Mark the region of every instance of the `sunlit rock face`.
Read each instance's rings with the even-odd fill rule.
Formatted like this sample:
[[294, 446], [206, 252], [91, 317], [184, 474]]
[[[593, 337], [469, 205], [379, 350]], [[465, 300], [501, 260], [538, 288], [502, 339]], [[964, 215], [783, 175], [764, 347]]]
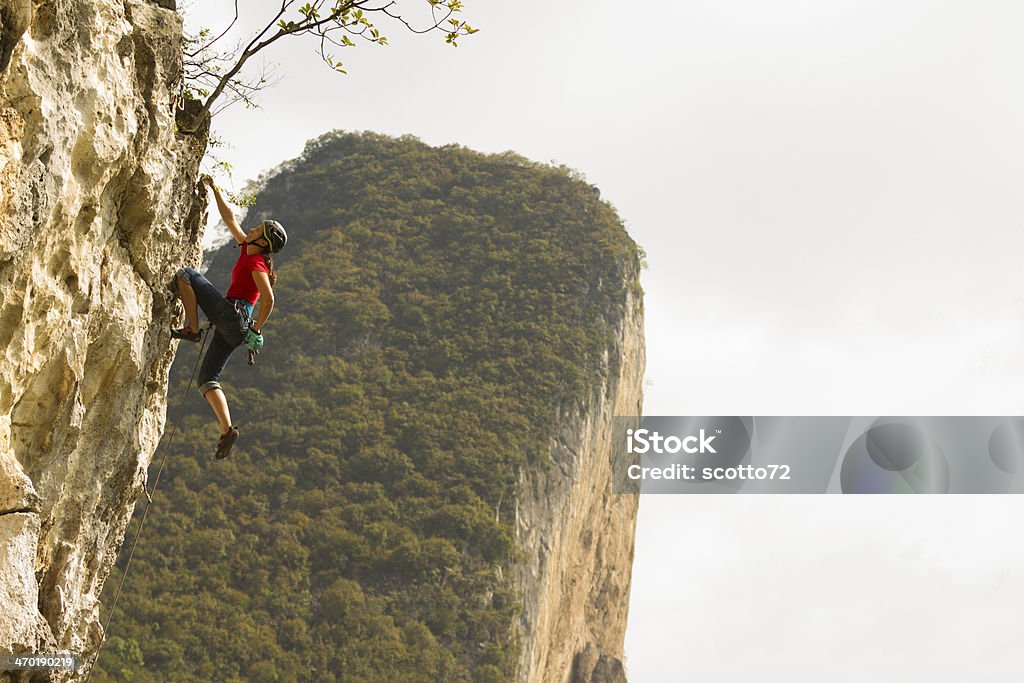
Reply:
[[517, 541], [525, 557], [514, 573], [523, 601], [519, 663], [520, 681], [551, 683], [617, 683], [626, 681], [622, 658], [630, 589], [638, 496], [612, 493], [612, 416], [641, 416], [645, 361], [642, 300], [635, 285], [638, 273], [627, 271], [624, 289], [627, 293], [624, 315], [614, 328], [601, 374], [606, 380], [594, 386], [588, 399], [569, 414], [561, 415], [560, 428], [551, 440], [552, 467], [544, 470], [523, 470], [520, 482], [520, 503], [517, 510]]
[[174, 349], [167, 332], [173, 307], [166, 286], [179, 266], [198, 262], [205, 197], [196, 196], [196, 174], [206, 135], [184, 135], [176, 130], [174, 97], [180, 76], [181, 21], [168, 0], [156, 3], [133, 0], [59, 0], [37, 3], [6, 0], [0, 12], [0, 57], [7, 58], [0, 76], [0, 652], [94, 652], [101, 638], [97, 597], [119, 549], [148, 465], [164, 426], [167, 375]]

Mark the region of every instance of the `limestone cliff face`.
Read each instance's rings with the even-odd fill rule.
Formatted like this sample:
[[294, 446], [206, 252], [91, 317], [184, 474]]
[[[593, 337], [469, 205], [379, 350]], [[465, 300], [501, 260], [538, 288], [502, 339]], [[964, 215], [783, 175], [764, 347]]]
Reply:
[[[0, 75], [0, 513], [0, 652], [67, 651], [90, 655], [100, 641], [98, 596], [118, 551], [147, 467], [163, 429], [167, 374], [174, 350], [167, 333], [172, 309], [165, 288], [178, 266], [197, 262], [205, 199], [194, 196], [195, 175], [206, 139], [176, 134], [173, 94], [178, 77], [181, 22], [167, 0], [54, 0], [35, 4], [6, 0], [0, 23], [0, 41], [10, 60]], [[7, 19], [14, 16], [31, 20], [26, 29]]]
[[638, 274], [628, 273], [625, 315], [618, 326], [604, 360], [604, 382], [595, 386], [588, 400], [562, 416], [551, 446], [552, 467], [522, 471], [516, 514], [517, 543], [526, 557], [516, 568], [515, 579], [523, 600], [519, 662], [520, 681], [535, 683], [624, 683], [623, 644], [627, 617], [638, 498], [633, 495], [611, 493], [611, 417], [642, 414], [642, 384], [645, 366], [642, 301], [630, 285]]
[[[181, 25], [171, 0], [0, 0], [0, 439], [0, 652], [70, 651], [91, 658], [101, 640], [98, 598], [121, 544], [148, 465], [164, 427], [167, 376], [174, 349], [166, 334], [174, 307], [165, 288], [178, 266], [197, 263], [207, 198], [195, 194], [197, 166], [205, 147], [205, 135], [183, 135], [176, 130], [173, 95], [178, 78]], [[639, 414], [644, 363], [641, 301], [631, 293], [606, 358], [604, 379], [584, 402], [566, 408], [552, 442], [552, 467], [523, 471], [516, 511], [517, 542], [526, 555], [513, 574], [523, 599], [519, 678], [529, 682], [623, 681], [621, 660], [633, 551], [637, 498], [610, 493], [611, 416]]]

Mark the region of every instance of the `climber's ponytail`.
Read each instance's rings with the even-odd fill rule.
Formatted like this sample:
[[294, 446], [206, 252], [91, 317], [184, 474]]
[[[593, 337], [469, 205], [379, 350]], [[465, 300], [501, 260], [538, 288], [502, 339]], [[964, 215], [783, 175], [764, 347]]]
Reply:
[[276, 284], [278, 278], [277, 274], [274, 269], [273, 258], [269, 253], [264, 253], [263, 255], [266, 263], [269, 270], [269, 281], [272, 286]]

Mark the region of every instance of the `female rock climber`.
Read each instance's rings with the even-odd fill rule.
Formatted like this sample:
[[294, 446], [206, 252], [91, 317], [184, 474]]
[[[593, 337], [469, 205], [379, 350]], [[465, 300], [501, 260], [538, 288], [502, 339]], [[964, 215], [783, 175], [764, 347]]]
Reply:
[[[183, 303], [187, 320], [184, 328], [170, 331], [173, 338], [196, 342], [201, 340], [197, 306], [202, 309], [215, 328], [213, 338], [203, 360], [199, 376], [200, 390], [211, 406], [220, 424], [221, 433], [215, 455], [218, 459], [226, 457], [239, 435], [238, 427], [232, 424], [227, 401], [218, 380], [233, 350], [244, 343], [252, 352], [262, 349], [264, 341], [261, 332], [274, 307], [275, 300], [272, 286], [278, 281], [270, 254], [280, 251], [286, 245], [287, 235], [281, 224], [273, 220], [266, 220], [250, 229], [248, 233], [242, 231], [221, 193], [208, 175], [200, 179], [213, 191], [220, 214], [240, 249], [239, 257], [232, 271], [231, 285], [224, 296], [202, 275], [192, 268], [181, 268], [176, 275], [177, 291]], [[253, 306], [261, 299], [258, 317], [252, 320]]]

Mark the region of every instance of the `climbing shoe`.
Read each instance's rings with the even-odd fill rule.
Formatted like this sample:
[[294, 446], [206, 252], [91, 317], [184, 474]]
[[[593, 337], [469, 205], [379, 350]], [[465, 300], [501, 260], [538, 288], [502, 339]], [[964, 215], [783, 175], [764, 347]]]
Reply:
[[238, 440], [239, 432], [237, 426], [231, 426], [228, 431], [220, 437], [215, 455], [216, 459], [223, 459], [228, 455], [233, 445]]
[[188, 327], [177, 329], [178, 330], [171, 330], [170, 336], [173, 338], [194, 342], [199, 342], [201, 339], [201, 331], [194, 331]]

